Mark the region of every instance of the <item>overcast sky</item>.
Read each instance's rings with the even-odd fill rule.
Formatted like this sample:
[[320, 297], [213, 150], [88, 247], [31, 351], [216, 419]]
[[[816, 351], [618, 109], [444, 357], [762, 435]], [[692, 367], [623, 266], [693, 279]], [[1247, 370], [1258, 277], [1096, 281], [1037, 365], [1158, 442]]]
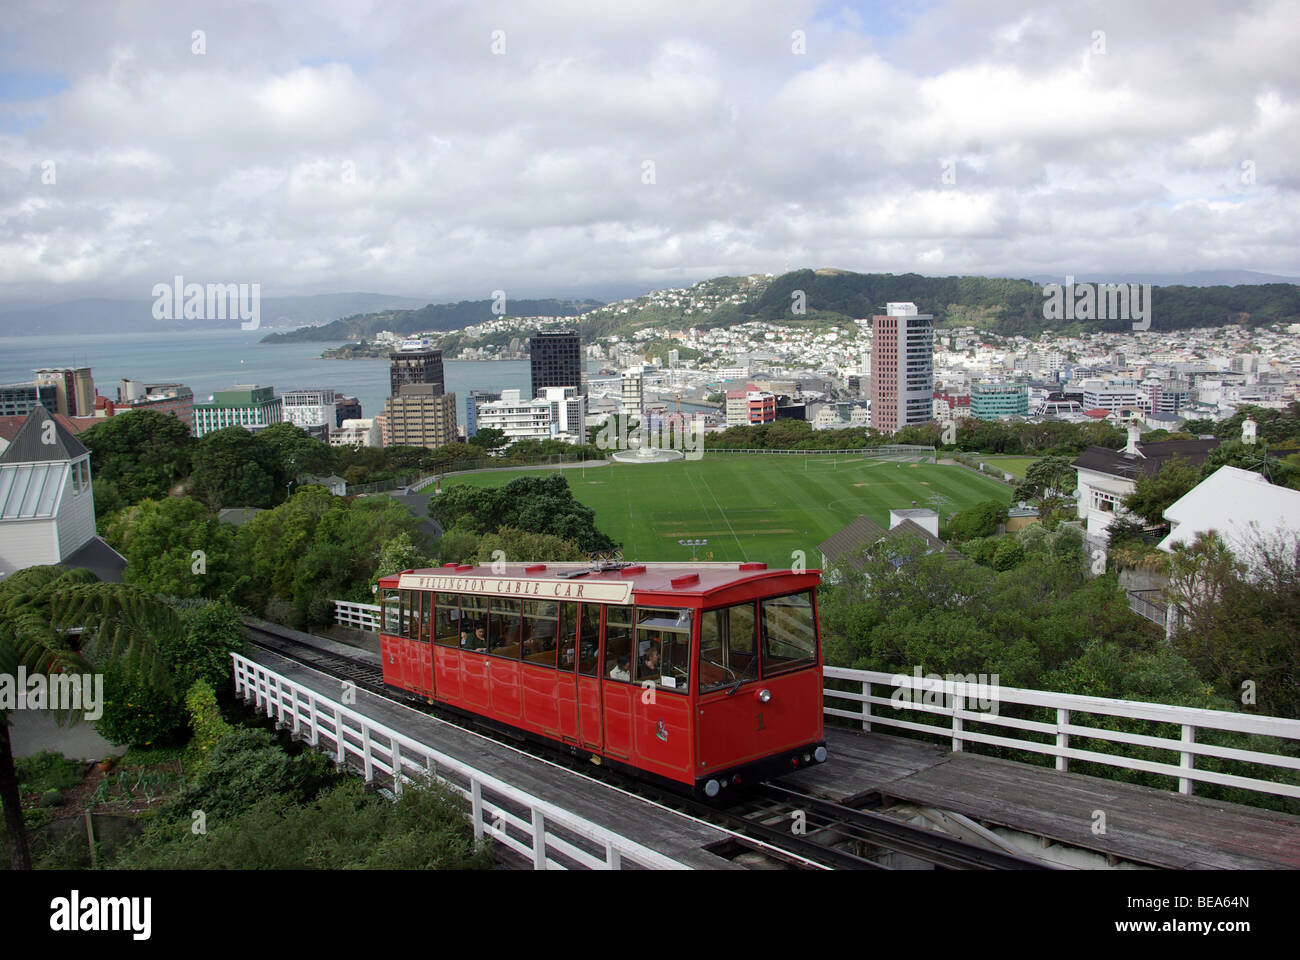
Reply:
[[150, 296], [152, 285], [180, 273], [190, 282], [261, 282], [263, 295], [359, 290], [456, 298], [644, 290], [716, 276], [822, 265], [869, 271], [1004, 275], [1168, 272], [1236, 268], [1300, 275], [1300, 3], [1233, 0], [1154, 3], [877, 2], [840, 3], [689, 0], [475, 2], [225, 2], [39, 2], [6, 2], [0, 46], [0, 299]]

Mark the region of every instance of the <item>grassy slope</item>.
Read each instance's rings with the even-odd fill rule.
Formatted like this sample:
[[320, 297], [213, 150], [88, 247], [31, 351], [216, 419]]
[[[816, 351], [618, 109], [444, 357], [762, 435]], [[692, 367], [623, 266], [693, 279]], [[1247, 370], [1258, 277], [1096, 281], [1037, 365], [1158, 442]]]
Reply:
[[[708, 538], [710, 543], [699, 551], [698, 559], [765, 561], [771, 565], [790, 566], [792, 550], [805, 550], [809, 567], [821, 566], [817, 545], [859, 514], [886, 525], [890, 509], [925, 505], [937, 493], [949, 498], [940, 511], [944, 516], [987, 499], [1009, 500], [1009, 488], [963, 468], [821, 456], [744, 456], [712, 454], [699, 461], [649, 465], [611, 465], [582, 470], [563, 470], [577, 498], [595, 510], [597, 526], [624, 545], [624, 555], [632, 560], [657, 561], [690, 559], [690, 551], [676, 543], [679, 538]], [[444, 484], [461, 483], [495, 487], [521, 475], [540, 475], [550, 472], [544, 469], [486, 473], [448, 479]]]

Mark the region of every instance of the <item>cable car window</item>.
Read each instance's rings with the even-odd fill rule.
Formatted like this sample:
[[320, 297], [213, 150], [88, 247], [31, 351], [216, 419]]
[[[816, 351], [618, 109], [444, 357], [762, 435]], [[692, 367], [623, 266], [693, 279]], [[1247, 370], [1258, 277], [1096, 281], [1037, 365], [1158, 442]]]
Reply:
[[758, 679], [758, 659], [756, 649], [756, 621], [753, 603], [743, 603], [719, 610], [705, 611], [701, 625], [700, 685], [701, 692], [727, 687]]
[[636, 681], [642, 684], [648, 679], [661, 688], [686, 692], [689, 682], [691, 613], [689, 609], [637, 608], [637, 660]]
[[488, 630], [488, 651], [495, 656], [516, 660], [520, 658], [522, 626], [520, 612], [520, 601], [514, 599], [492, 598]]
[[605, 676], [611, 679], [630, 682], [632, 669], [632, 608], [612, 605], [607, 607], [604, 640], [604, 652]]
[[523, 601], [524, 622], [522, 640], [524, 660], [535, 665], [554, 667], [556, 663], [556, 652], [559, 605], [553, 601]]
[[385, 590], [382, 596], [383, 632], [390, 635], [400, 635], [400, 598], [397, 591]]
[[436, 594], [435, 635], [435, 640], [438, 644], [448, 646], [458, 646], [460, 641], [460, 621], [459, 599], [456, 594]]
[[581, 607], [581, 630], [579, 638], [580, 657], [579, 662], [579, 673], [584, 676], [593, 677], [597, 676], [599, 663], [600, 605], [585, 603]]
[[461, 637], [460, 644], [462, 648], [479, 652], [486, 652], [488, 645], [488, 619], [487, 598], [473, 595], [461, 595], [460, 607], [461, 611]]
[[817, 645], [812, 604], [809, 594], [804, 593], [761, 601], [763, 636], [763, 676], [810, 665], [816, 661]]
[[556, 645], [557, 653], [558, 668], [565, 671], [573, 671], [577, 639], [577, 622], [578, 608], [577, 604], [569, 602], [559, 603], [558, 632]]
[[418, 634], [415, 639], [427, 643], [431, 640], [430, 627], [434, 597], [432, 593], [426, 592], [418, 593], [420, 609]]
[[416, 594], [408, 590], [399, 590], [400, 600], [400, 620], [399, 635], [408, 639], [412, 638], [414, 629], [418, 623], [418, 609], [413, 609], [413, 604], [418, 602]]

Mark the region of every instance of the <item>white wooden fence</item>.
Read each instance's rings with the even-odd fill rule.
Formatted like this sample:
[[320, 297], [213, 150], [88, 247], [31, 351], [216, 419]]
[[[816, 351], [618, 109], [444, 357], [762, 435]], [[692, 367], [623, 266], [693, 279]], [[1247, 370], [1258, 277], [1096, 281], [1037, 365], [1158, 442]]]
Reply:
[[358, 603], [339, 600], [334, 600], [335, 614], [335, 622], [342, 625], [373, 632], [379, 632], [381, 606], [374, 604]]
[[[824, 677], [860, 683], [860, 691], [825, 689], [824, 714], [861, 721], [864, 732], [875, 726], [915, 731], [951, 740], [951, 750], [961, 751], [965, 743], [979, 743], [1035, 752], [1055, 757], [1057, 770], [1066, 771], [1070, 760], [1086, 761], [1176, 777], [1182, 794], [1191, 794], [1196, 781], [1291, 797], [1300, 797], [1300, 785], [1195, 768], [1196, 756], [1221, 758], [1282, 770], [1300, 770], [1300, 757], [1196, 742], [1198, 730], [1228, 731], [1300, 741], [1300, 720], [1015, 688], [826, 666]], [[1144, 720], [1177, 725], [1182, 733], [1178, 740], [1072, 723], [1072, 714]], [[1178, 765], [1070, 747], [1071, 736], [1171, 751], [1179, 755]], [[1001, 716], [996, 705], [1017, 704], [1055, 709], [1055, 723]], [[874, 705], [942, 716], [944, 723], [921, 723], [873, 712]], [[1005, 737], [964, 728], [967, 722], [1008, 728]], [[1050, 736], [1051, 742], [1044, 743], [1024, 738], [1016, 731], [1029, 731]], [[859, 709], [849, 710], [829, 705], [832, 700], [856, 701]], [[872, 693], [875, 686], [889, 688], [884, 697]]]
[[396, 795], [401, 793], [405, 784], [438, 780], [469, 800], [475, 838], [489, 836], [530, 861], [536, 869], [619, 869], [629, 866], [647, 869], [689, 869], [685, 865], [478, 770], [465, 763], [410, 738], [264, 666], [237, 653], [232, 653], [236, 693], [317, 747], [333, 754], [337, 764], [358, 763], [368, 783], [382, 776]]

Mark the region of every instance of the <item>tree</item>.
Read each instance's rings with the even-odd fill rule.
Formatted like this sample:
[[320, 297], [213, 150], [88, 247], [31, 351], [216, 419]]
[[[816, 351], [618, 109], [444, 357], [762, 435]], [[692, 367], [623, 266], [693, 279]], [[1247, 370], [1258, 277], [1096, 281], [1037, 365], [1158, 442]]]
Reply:
[[1076, 469], [1067, 457], [1043, 457], [1027, 467], [1025, 479], [1015, 488], [1013, 499], [1033, 502], [1037, 505], [1040, 519], [1047, 522], [1055, 511], [1065, 508], [1072, 502], [1072, 495], [1077, 483]]
[[1143, 518], [1151, 526], [1164, 524], [1164, 511], [1198, 484], [1202, 477], [1202, 471], [1181, 457], [1173, 457], [1162, 465], [1155, 475], [1140, 474], [1136, 480], [1135, 491], [1125, 499], [1124, 506], [1132, 513]]
[[995, 500], [988, 500], [966, 510], [958, 512], [949, 523], [949, 535], [956, 540], [965, 540], [995, 535], [998, 526], [1006, 521], [1008, 514], [1007, 505]]
[[105, 527], [104, 536], [128, 561], [124, 579], [151, 592], [165, 596], [217, 598], [227, 596], [237, 590], [244, 573], [237, 568], [234, 558], [235, 529], [221, 522], [198, 501], [191, 498], [168, 498], [161, 500], [145, 500], [119, 514]]
[[164, 497], [178, 480], [189, 474], [195, 442], [186, 424], [175, 417], [151, 411], [125, 411], [94, 425], [77, 437], [91, 452], [91, 466], [98, 508], [101, 491], [100, 482], [111, 484], [115, 495], [127, 506], [143, 499]]
[[489, 453], [495, 452], [506, 446], [509, 442], [504, 431], [496, 428], [480, 428], [474, 437], [470, 438], [469, 445], [480, 448]]
[[338, 460], [335, 450], [290, 422], [282, 422], [266, 428], [254, 435], [256, 441], [268, 450], [274, 462], [278, 465], [277, 482], [282, 485], [304, 474], [328, 475], [336, 469]]
[[433, 560], [422, 552], [416, 545], [408, 531], [401, 531], [383, 545], [380, 552], [378, 563], [374, 576], [374, 581], [410, 569], [419, 569], [433, 566]]
[[586, 561], [589, 555], [574, 541], [554, 536], [508, 527], [503, 527], [494, 532], [486, 534], [477, 544], [477, 560], [484, 564], [493, 562], [499, 550], [507, 562], [535, 561]]
[[[101, 583], [88, 571], [45, 566], [23, 569], [0, 582], [0, 672], [15, 676], [20, 666], [29, 674], [48, 678], [62, 674], [85, 674], [91, 667], [114, 667], [128, 675], [165, 688], [169, 682], [156, 638], [178, 634], [180, 625], [175, 613], [142, 591], [128, 585]], [[12, 868], [30, 870], [31, 866], [9, 733], [9, 710], [0, 708], [0, 801], [3, 805]], [[55, 715], [62, 722], [77, 722], [83, 717], [68, 709]], [[70, 643], [68, 629], [81, 626], [80, 649]]]
[[259, 443], [256, 437], [242, 427], [235, 426], [208, 433], [198, 441], [193, 452], [192, 492], [206, 503], [213, 512], [223, 507], [246, 507], [265, 508], [273, 506], [279, 498], [279, 479], [282, 469], [272, 445]]
[[460, 527], [477, 534], [495, 531], [505, 526], [546, 534], [577, 542], [585, 552], [613, 548], [614, 542], [595, 527], [593, 510], [576, 500], [564, 475], [557, 472], [545, 477], [521, 477], [494, 489], [466, 484], [454, 484], [444, 489], [442, 495], [430, 500], [429, 513], [445, 530]]

